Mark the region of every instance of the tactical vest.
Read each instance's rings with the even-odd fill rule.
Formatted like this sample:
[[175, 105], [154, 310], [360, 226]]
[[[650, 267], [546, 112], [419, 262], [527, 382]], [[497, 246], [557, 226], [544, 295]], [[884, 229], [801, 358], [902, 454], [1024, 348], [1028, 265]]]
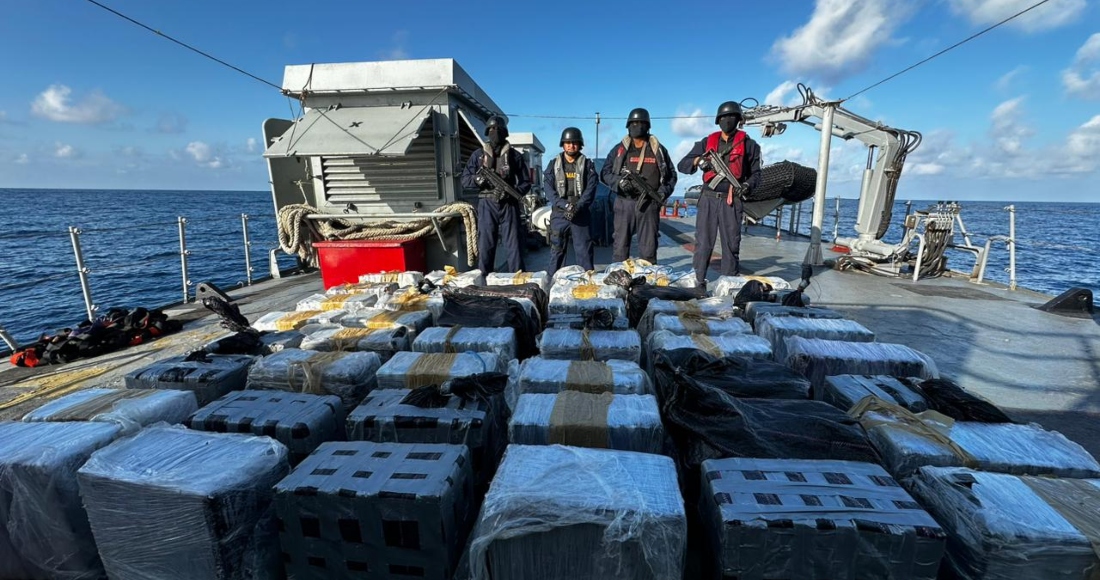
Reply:
[[[626, 137], [622, 140], [620, 154], [613, 160], [613, 174], [619, 175], [624, 164], [632, 141], [631, 137]], [[663, 157], [660, 153], [660, 146], [659, 142], [655, 136], [650, 135], [648, 139], [648, 147], [653, 153], [657, 161], [662, 185], [664, 182], [665, 170]], [[642, 156], [646, 153], [643, 149]]]
[[[567, 190], [566, 176], [564, 170], [564, 152], [555, 158], [554, 165], [554, 171], [556, 190], [560, 198], [565, 198]], [[575, 176], [574, 181], [577, 198], [581, 195], [584, 190], [584, 176], [587, 159], [582, 154], [578, 153], [574, 163], [575, 168]]]
[[510, 175], [509, 153], [511, 152], [510, 144], [506, 142], [502, 147], [499, 156], [494, 158], [493, 153], [490, 146], [486, 145], [483, 150], [482, 163], [487, 169], [494, 170], [503, 178], [508, 179]]
[[[733, 146], [730, 152], [728, 163], [730, 171], [736, 179], [741, 180], [743, 171], [743, 164], [745, 148], [745, 140], [747, 136], [743, 131], [737, 131], [733, 138]], [[722, 132], [714, 132], [708, 136], [706, 146], [706, 151], [718, 151], [721, 140]], [[708, 183], [716, 176], [716, 172], [712, 171], [705, 171], [703, 177], [703, 182]]]

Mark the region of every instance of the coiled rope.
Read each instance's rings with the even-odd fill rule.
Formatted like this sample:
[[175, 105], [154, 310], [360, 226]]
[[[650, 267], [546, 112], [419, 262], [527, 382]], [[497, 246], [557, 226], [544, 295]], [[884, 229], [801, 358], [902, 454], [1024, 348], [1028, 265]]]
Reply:
[[[475, 210], [469, 203], [460, 202], [441, 206], [434, 212], [424, 214], [425, 218], [411, 221], [383, 220], [372, 222], [357, 222], [338, 218], [327, 220], [311, 220], [306, 216], [319, 213], [318, 209], [306, 204], [295, 204], [282, 207], [277, 217], [279, 245], [282, 250], [289, 254], [296, 254], [303, 262], [315, 268], [318, 264], [317, 254], [313, 246], [313, 241], [338, 240], [377, 240], [408, 241], [432, 234], [434, 229], [431, 217], [436, 214], [460, 213], [465, 227], [468, 263], [471, 267], [477, 263], [477, 227]], [[436, 218], [442, 228], [456, 216], [441, 215]]]

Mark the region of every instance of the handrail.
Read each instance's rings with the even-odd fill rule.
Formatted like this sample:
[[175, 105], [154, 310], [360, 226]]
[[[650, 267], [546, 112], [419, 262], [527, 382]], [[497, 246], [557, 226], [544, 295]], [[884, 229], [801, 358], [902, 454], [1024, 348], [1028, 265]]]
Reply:
[[378, 214], [310, 214], [305, 217], [308, 219], [318, 220], [327, 219], [384, 219], [388, 218], [407, 219], [425, 219], [459, 217], [463, 215], [459, 212], [439, 212], [441, 213], [427, 212], [420, 213], [414, 212], [406, 213]]

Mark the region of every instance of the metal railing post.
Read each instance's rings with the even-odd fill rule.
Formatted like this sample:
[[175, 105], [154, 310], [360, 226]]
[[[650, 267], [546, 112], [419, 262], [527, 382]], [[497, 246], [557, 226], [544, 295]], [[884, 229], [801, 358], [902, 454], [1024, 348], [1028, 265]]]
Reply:
[[839, 196], [835, 198], [834, 227], [833, 235], [834, 243], [838, 239], [839, 233], [839, 223], [840, 213], [841, 199]]
[[0, 325], [0, 340], [7, 344], [8, 346], [13, 352], [19, 349], [19, 345], [17, 341], [10, 335], [2, 325]]
[[796, 215], [800, 208], [800, 204], [797, 204], [793, 206], [792, 205], [791, 209], [788, 226], [788, 232], [793, 235], [796, 233], [795, 229]]
[[189, 290], [191, 283], [189, 279], [188, 268], [188, 258], [189, 254], [186, 243], [186, 225], [187, 221], [185, 217], [180, 216], [178, 219], [178, 224], [180, 251], [183, 298], [183, 303], [187, 303], [190, 301]]
[[1010, 263], [1009, 268], [1010, 279], [1009, 290], [1017, 290], [1016, 269], [1016, 257], [1015, 253], [1016, 247], [1015, 224], [1015, 208], [1013, 204], [1004, 209], [1010, 213], [1009, 234], [1008, 242]]
[[783, 217], [784, 210], [784, 206], [780, 205], [777, 209], [776, 219], [775, 224], [775, 238], [778, 243], [781, 239], [781, 225]]
[[253, 268], [251, 264], [250, 250], [252, 243], [250, 240], [248, 227], [249, 217], [247, 214], [241, 214], [242, 226], [244, 242], [244, 249], [247, 283], [250, 286], [253, 282]]
[[69, 231], [75, 258], [81, 287], [89, 321], [94, 320], [94, 313], [97, 308], [92, 299], [88, 276], [89, 271], [84, 262], [80, 241], [81, 230], [73, 226], [69, 226]]

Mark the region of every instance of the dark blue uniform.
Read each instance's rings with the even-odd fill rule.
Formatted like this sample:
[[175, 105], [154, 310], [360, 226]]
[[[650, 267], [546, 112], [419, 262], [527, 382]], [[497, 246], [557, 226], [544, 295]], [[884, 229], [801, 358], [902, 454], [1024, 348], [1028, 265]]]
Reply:
[[[481, 192], [477, 207], [478, 243], [478, 265], [483, 274], [488, 274], [496, 271], [496, 254], [498, 247], [505, 252], [504, 272], [519, 272], [525, 269], [522, 252], [522, 245], [525, 235], [522, 222], [522, 211], [519, 201], [508, 195], [500, 202]], [[499, 158], [493, 168], [522, 195], [529, 193], [532, 184], [528, 167], [522, 155], [516, 150], [509, 147], [507, 155], [507, 171], [502, 171]], [[484, 149], [478, 149], [471, 155], [461, 176], [461, 182], [464, 189], [479, 190], [474, 178], [478, 170], [485, 162], [486, 153]]]
[[677, 175], [666, 148], [653, 137], [648, 137], [644, 156], [640, 155], [641, 151], [635, 148], [630, 138], [625, 139], [611, 150], [601, 170], [601, 179], [615, 194], [614, 206], [613, 259], [618, 262], [630, 258], [631, 239], [636, 231], [638, 236], [638, 257], [656, 264], [659, 218], [661, 205], [651, 200], [642, 212], [637, 212], [637, 197], [630, 197], [619, 191], [620, 172], [624, 169], [638, 174], [666, 200], [673, 193], [677, 180]]
[[[714, 189], [704, 182], [697, 205], [696, 230], [696, 246], [693, 258], [693, 267], [697, 281], [702, 286], [705, 281], [717, 235], [721, 237], [722, 244], [721, 265], [721, 275], [740, 275], [739, 254], [743, 213], [743, 200], [735, 196], [733, 206], [726, 203], [731, 186], [723, 181]], [[762, 179], [760, 146], [746, 135], [744, 145], [740, 182], [751, 191], [758, 187]], [[679, 162], [677, 168], [681, 173], [694, 174], [698, 169], [695, 165], [695, 160], [706, 152], [708, 138], [704, 137], [694, 145], [690, 152]], [[720, 145], [718, 151], [725, 152]]]
[[[543, 176], [548, 200], [552, 209], [550, 224], [551, 252], [548, 274], [552, 276], [564, 263], [568, 240], [571, 238], [578, 265], [587, 271], [594, 270], [594, 248], [589, 229], [591, 224], [591, 207], [596, 197], [597, 179], [594, 162], [582, 156], [577, 156], [574, 172], [579, 170], [583, 191], [577, 192], [577, 176], [565, 170], [566, 162], [563, 154], [559, 154], [548, 166]], [[578, 209], [572, 221], [567, 220], [564, 215], [565, 208], [571, 201]], [[567, 191], [559, 191], [558, 174], [556, 170], [558, 164], [562, 164], [562, 183]], [[582, 167], [576, 167], [580, 163], [584, 163]]]

